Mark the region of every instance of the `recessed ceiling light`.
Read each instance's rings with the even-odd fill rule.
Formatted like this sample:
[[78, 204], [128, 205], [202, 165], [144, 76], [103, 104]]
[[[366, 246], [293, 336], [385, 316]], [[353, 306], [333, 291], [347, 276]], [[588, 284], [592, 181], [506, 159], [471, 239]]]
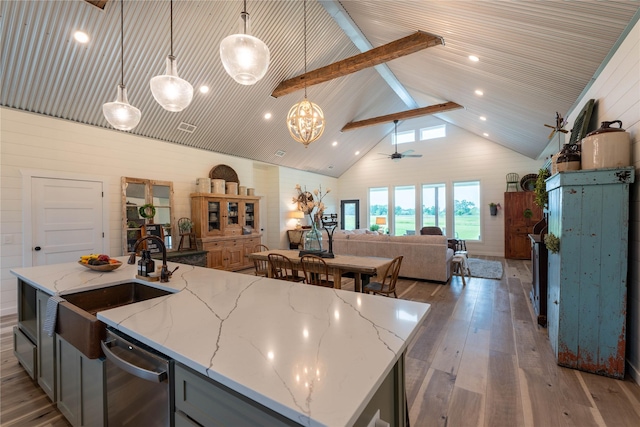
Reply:
[[483, 136], [485, 137], [488, 137], [489, 135], [489, 134], [485, 132], [484, 134], [483, 132]]
[[479, 118], [481, 121], [485, 121], [488, 119], [484, 116], [480, 116]]
[[484, 92], [483, 94], [483, 91], [478, 89], [479, 90], [475, 90], [475, 94], [479, 96], [483, 96]]
[[88, 34], [82, 31], [77, 31], [74, 33], [74, 37], [77, 42], [85, 44], [89, 41], [89, 37]]
[[360, 151], [356, 151], [355, 154], [355, 155], [359, 155], [360, 153]]
[[204, 94], [208, 93], [209, 89], [209, 87], [205, 85], [204, 85], [199, 88], [200, 92]]
[[271, 113], [267, 113], [264, 115], [264, 119], [268, 120], [269, 119], [273, 116], [272, 115]]
[[479, 60], [479, 58], [477, 56], [473, 55], [469, 55], [468, 59], [474, 62], [478, 62]]
[[336, 142], [335, 140], [332, 144], [332, 146], [337, 146], [338, 144], [337, 140]]

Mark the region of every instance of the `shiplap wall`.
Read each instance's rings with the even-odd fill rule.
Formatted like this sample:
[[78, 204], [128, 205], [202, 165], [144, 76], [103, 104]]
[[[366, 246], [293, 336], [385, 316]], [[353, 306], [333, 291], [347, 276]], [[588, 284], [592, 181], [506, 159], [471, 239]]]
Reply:
[[[378, 153], [393, 153], [390, 135], [381, 142], [344, 174], [340, 178], [340, 199], [360, 199], [360, 228], [368, 227], [368, 190], [372, 187], [388, 187], [392, 198], [394, 186], [414, 185], [418, 192], [416, 199], [420, 205], [421, 184], [446, 183], [448, 234], [452, 229], [453, 182], [479, 180], [481, 188], [481, 232], [482, 240], [478, 242], [467, 242], [467, 248], [473, 254], [504, 256], [504, 214], [500, 209], [497, 216], [490, 216], [488, 204], [492, 202], [504, 205], [504, 193], [506, 189], [506, 173], [515, 172], [521, 177], [531, 173], [537, 173], [544, 162], [533, 160], [455, 126], [447, 123], [447, 137], [420, 142], [400, 144], [397, 151], [415, 150], [415, 154], [422, 154], [423, 158], [405, 158], [395, 162]], [[425, 117], [399, 123], [398, 132], [443, 124], [444, 122], [434, 117]]]
[[567, 117], [569, 125], [565, 128], [569, 129], [585, 103], [590, 99], [596, 99], [596, 104], [590, 129], [596, 129], [601, 121], [621, 120], [632, 141], [632, 157], [636, 172], [635, 183], [631, 185], [630, 200], [629, 268], [627, 290], [627, 358], [629, 371], [636, 381], [640, 383], [640, 204], [640, 126], [640, 21], [633, 28], [591, 86], [578, 102], [574, 112]]
[[[1, 216], [0, 220], [2, 241], [0, 257], [1, 262], [0, 311], [2, 315], [16, 312], [16, 298], [15, 277], [10, 274], [9, 269], [23, 266], [22, 249], [23, 224], [22, 219], [22, 170], [38, 170], [72, 178], [79, 174], [88, 177], [106, 177], [108, 198], [108, 235], [110, 239], [107, 246], [110, 256], [122, 255], [121, 234], [121, 189], [120, 180], [123, 176], [172, 181], [174, 186], [175, 218], [191, 216], [189, 193], [195, 192], [196, 177], [207, 177], [212, 167], [219, 164], [229, 165], [237, 172], [241, 185], [255, 188], [254, 161], [229, 156], [136, 136], [123, 132], [92, 127], [54, 118], [2, 108], [1, 113]], [[263, 217], [260, 222], [263, 229], [269, 217]], [[261, 186], [255, 193], [261, 195], [260, 191], [267, 191], [267, 187]]]

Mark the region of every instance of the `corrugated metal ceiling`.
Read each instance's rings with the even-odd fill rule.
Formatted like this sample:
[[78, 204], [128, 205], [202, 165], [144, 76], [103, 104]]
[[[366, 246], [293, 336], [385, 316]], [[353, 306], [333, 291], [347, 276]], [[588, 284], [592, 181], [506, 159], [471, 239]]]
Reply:
[[[164, 60], [169, 51], [169, 0], [125, 1], [125, 79], [130, 102], [142, 111], [142, 122], [131, 133], [166, 141], [338, 177], [357, 160], [353, 151], [368, 152], [394, 128], [392, 124], [339, 133], [345, 123], [408, 109], [373, 68], [307, 89], [309, 99], [323, 107], [328, 125], [322, 138], [307, 149], [292, 140], [283, 122], [290, 107], [303, 97], [302, 91], [276, 99], [269, 96], [279, 82], [303, 73], [303, 9], [301, 1], [249, 1], [247, 7], [252, 17], [253, 33], [269, 46], [272, 60], [267, 75], [253, 87], [236, 84], [224, 71], [217, 52], [220, 40], [236, 31], [242, 1], [174, 1], [174, 53], [177, 58], [180, 76], [195, 86], [208, 85], [212, 90], [205, 96], [196, 90], [192, 104], [181, 113], [166, 112], [152, 98], [148, 81], [164, 71]], [[387, 63], [421, 107], [450, 100], [466, 107], [437, 117], [480, 135], [487, 131], [493, 141], [535, 159], [546, 146], [549, 131], [542, 124], [553, 123], [556, 110], [565, 115], [640, 7], [635, 1], [578, 2], [556, 1], [405, 1], [356, 0], [339, 2], [372, 45], [376, 47], [420, 30], [443, 36], [447, 45], [428, 49]], [[107, 128], [101, 105], [114, 99], [120, 74], [119, 53], [120, 2], [109, 1], [103, 10], [81, 0], [2, 1], [2, 84], [1, 105]], [[315, 69], [360, 52], [319, 3], [308, 1], [308, 70]], [[89, 45], [78, 45], [71, 36], [75, 29], [85, 29], [91, 36]], [[198, 126], [192, 135], [176, 129], [181, 121]], [[466, 57], [474, 53], [481, 61], [472, 64]], [[482, 89], [486, 95], [479, 99], [473, 90]], [[284, 158], [275, 157], [276, 150], [286, 151]], [[263, 118], [265, 112], [273, 113], [270, 121]], [[480, 114], [487, 117], [486, 123], [479, 120]]]

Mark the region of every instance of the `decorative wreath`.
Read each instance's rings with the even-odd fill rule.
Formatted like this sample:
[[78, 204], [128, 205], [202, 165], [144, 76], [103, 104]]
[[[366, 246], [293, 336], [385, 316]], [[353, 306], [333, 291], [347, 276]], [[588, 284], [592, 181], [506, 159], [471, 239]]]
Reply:
[[[139, 213], [141, 217], [146, 219], [153, 218], [154, 218], [156, 213], [156, 209], [153, 204], [145, 204], [139, 208]], [[147, 213], [149, 210], [150, 214]]]

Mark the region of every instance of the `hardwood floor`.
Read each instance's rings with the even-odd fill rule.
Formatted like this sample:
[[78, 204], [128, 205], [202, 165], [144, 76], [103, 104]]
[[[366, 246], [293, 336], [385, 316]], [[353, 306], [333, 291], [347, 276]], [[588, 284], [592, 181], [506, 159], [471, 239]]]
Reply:
[[[447, 285], [404, 279], [398, 281], [398, 294], [400, 298], [431, 303], [431, 312], [407, 351], [406, 366], [407, 395], [412, 426], [469, 426], [504, 427], [606, 426], [615, 427], [640, 425], [640, 387], [631, 380], [621, 381], [556, 366], [547, 335], [547, 331], [537, 325], [528, 299], [531, 277], [528, 261], [483, 257], [503, 261], [505, 272], [501, 280], [470, 278], [463, 287], [461, 277], [455, 277]], [[15, 315], [1, 318], [0, 426], [69, 426], [65, 419], [39, 388], [28, 377], [13, 357], [11, 328], [16, 322]], [[352, 290], [354, 282], [345, 280], [343, 288]]]

